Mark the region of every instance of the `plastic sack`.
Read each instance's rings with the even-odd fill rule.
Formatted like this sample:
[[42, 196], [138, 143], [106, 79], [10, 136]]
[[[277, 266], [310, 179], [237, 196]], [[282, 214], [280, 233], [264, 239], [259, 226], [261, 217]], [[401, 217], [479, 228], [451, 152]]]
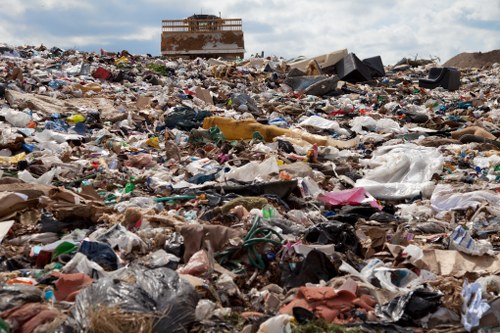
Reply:
[[482, 291], [481, 284], [477, 282], [470, 284], [465, 280], [461, 294], [463, 298], [462, 313], [462, 317], [461, 321], [465, 329], [470, 332], [473, 328], [479, 326], [481, 319], [484, 313], [488, 311], [490, 307], [486, 301], [482, 299]]
[[444, 184], [439, 184], [435, 188], [431, 198], [431, 204], [433, 209], [437, 211], [464, 210], [468, 208], [477, 208], [483, 202], [487, 202], [497, 209], [500, 209], [500, 194], [485, 190], [462, 193], [458, 193], [457, 189], [450, 185]]
[[109, 307], [116, 306], [125, 312], [135, 312], [151, 314], [157, 313], [152, 332], [186, 333], [186, 326], [195, 320], [195, 310], [198, 300], [195, 290], [189, 283], [179, 278], [178, 274], [174, 271], [165, 267], [149, 270], [141, 266], [132, 266], [124, 270], [120, 270], [105, 278], [98, 281], [89, 287], [81, 291], [77, 297], [72, 314], [76, 321], [79, 331], [87, 331], [90, 325], [89, 318], [90, 311], [97, 305]]
[[442, 172], [443, 158], [439, 151], [434, 148], [423, 147], [412, 144], [397, 145], [382, 147], [376, 150], [373, 155], [372, 159], [362, 161], [366, 166], [375, 168], [366, 170], [363, 178], [356, 181], [356, 187], [363, 187], [368, 192], [376, 198], [385, 199], [401, 199], [414, 197], [423, 192], [427, 192], [434, 184], [430, 181], [433, 174]]

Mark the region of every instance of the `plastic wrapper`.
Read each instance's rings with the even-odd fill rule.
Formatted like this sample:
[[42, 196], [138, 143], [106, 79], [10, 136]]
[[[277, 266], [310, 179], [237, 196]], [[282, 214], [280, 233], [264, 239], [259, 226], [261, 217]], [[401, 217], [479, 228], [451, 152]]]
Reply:
[[462, 317], [461, 321], [465, 329], [469, 332], [475, 327], [479, 326], [480, 320], [484, 314], [488, 311], [490, 307], [486, 301], [482, 297], [482, 291], [481, 284], [476, 282], [470, 284], [466, 281], [464, 281], [464, 285], [462, 291], [463, 302], [462, 311]]
[[209, 259], [207, 254], [205, 250], [200, 250], [192, 255], [187, 264], [176, 271], [182, 274], [188, 274], [196, 276], [201, 275], [207, 272], [209, 268]]
[[110, 244], [112, 248], [118, 247], [121, 253], [125, 254], [129, 254], [135, 249], [140, 251], [144, 251], [148, 247], [144, 242], [139, 236], [134, 233], [129, 231], [123, 226], [119, 224], [115, 224], [115, 225], [105, 231], [99, 230], [89, 236], [92, 239]]
[[76, 253], [72, 259], [60, 270], [64, 273], [83, 273], [93, 278], [101, 278], [106, 276], [107, 274], [101, 266], [95, 262], [90, 260], [82, 253]]
[[422, 192], [427, 193], [433, 186], [433, 182], [430, 181], [433, 175], [441, 172], [443, 164], [443, 156], [434, 148], [430, 148], [418, 146], [414, 144], [403, 144], [398, 145], [382, 147], [375, 151], [371, 160], [364, 161], [366, 166], [374, 168], [366, 170], [363, 178], [356, 181], [356, 187], [363, 187], [368, 192], [376, 198], [383, 199], [401, 199], [414, 197], [421, 194]]
[[140, 266], [133, 266], [99, 280], [89, 287], [81, 291], [77, 297], [73, 311], [73, 315], [76, 321], [78, 330], [84, 331], [89, 329], [89, 313], [97, 305], [109, 307], [118, 306], [123, 312], [130, 312], [150, 314], [156, 313], [158, 316], [154, 324], [153, 332], [159, 332], [182, 333], [186, 332], [186, 326], [195, 320], [195, 310], [198, 298], [194, 289], [189, 283], [181, 279], [175, 271], [163, 267], [150, 270]]
[[449, 236], [450, 240], [450, 248], [455, 249], [459, 251], [470, 255], [477, 256], [481, 256], [487, 254], [495, 255], [494, 254], [493, 248], [492, 244], [485, 240], [473, 240], [471, 234], [461, 226], [457, 226]]

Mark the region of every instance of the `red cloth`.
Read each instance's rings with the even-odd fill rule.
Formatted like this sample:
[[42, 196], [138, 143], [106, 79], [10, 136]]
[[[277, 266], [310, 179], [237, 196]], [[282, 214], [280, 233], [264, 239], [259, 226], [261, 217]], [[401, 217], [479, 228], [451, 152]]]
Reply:
[[40, 303], [28, 303], [21, 306], [10, 309], [1, 313], [0, 318], [1, 318], [7, 321], [12, 325], [19, 328], [15, 331], [18, 333], [32, 333], [36, 328], [45, 323], [52, 322], [55, 318], [62, 314], [57, 309], [51, 308], [48, 305]]
[[97, 79], [106, 80], [110, 78], [111, 76], [111, 72], [101, 67], [99, 67], [93, 74], [92, 76]]

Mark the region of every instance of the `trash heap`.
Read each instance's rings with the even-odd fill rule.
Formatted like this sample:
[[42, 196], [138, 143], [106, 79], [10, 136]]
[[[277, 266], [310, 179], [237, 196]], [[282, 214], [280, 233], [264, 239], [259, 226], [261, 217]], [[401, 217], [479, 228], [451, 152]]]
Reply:
[[[0, 56], [0, 332], [243, 332], [247, 333], [334, 332], [460, 332], [498, 328], [500, 308], [500, 127], [500, 65], [456, 70], [433, 70], [439, 65], [431, 61], [405, 61], [385, 68], [380, 57], [361, 59], [344, 49], [309, 59], [252, 58], [234, 62], [212, 59], [166, 59], [122, 53], [90, 53], [54, 48], [1, 45]], [[418, 83], [432, 81], [432, 90]]]

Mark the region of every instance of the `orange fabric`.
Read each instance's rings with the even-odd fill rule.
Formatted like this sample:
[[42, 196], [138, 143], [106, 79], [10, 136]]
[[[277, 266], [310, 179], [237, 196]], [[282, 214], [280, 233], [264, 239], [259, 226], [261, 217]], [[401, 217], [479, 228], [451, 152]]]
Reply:
[[359, 310], [372, 311], [376, 302], [371, 296], [363, 295], [359, 297], [356, 295], [357, 285], [354, 280], [349, 279], [337, 290], [331, 287], [300, 287], [296, 296], [291, 302], [280, 309], [280, 313], [292, 315], [294, 307], [302, 307], [316, 314], [316, 316], [323, 318], [329, 322], [333, 322], [341, 324], [352, 320], [351, 310], [358, 308]]
[[55, 284], [54, 294], [57, 301], [66, 301], [73, 302], [80, 289], [87, 287], [93, 283], [93, 279], [87, 275], [83, 273], [65, 274], [57, 273], [53, 275], [59, 278]]

